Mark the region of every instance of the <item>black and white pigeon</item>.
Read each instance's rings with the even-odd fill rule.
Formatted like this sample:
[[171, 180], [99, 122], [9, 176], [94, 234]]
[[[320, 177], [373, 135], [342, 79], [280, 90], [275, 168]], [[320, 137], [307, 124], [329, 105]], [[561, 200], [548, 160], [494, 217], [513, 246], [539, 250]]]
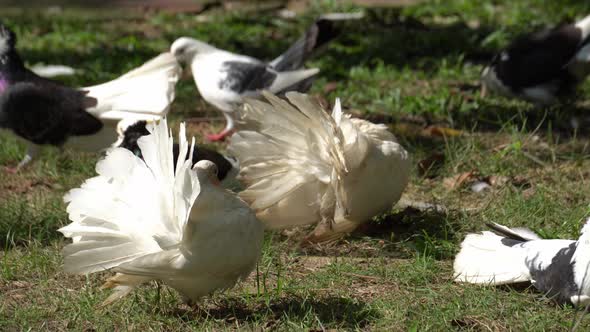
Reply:
[[243, 101], [243, 97], [259, 97], [262, 90], [266, 90], [276, 94], [280, 94], [289, 91], [305, 91], [309, 89], [313, 80], [318, 73], [319, 69], [302, 69], [304, 63], [317, 49], [324, 45], [337, 35], [337, 31], [329, 19], [320, 19], [311, 26], [300, 39], [295, 42], [288, 50], [270, 62], [265, 62], [249, 56], [236, 54], [220, 49], [201, 41], [187, 37], [178, 38], [171, 46], [170, 52], [176, 56], [179, 61], [190, 65], [195, 82], [200, 94], [205, 101], [222, 111], [226, 121], [226, 126], [219, 134], [207, 135], [208, 139], [214, 141], [223, 140], [226, 136], [231, 134], [234, 128], [233, 112]]
[[[222, 183], [234, 179], [237, 175], [239, 170], [238, 161], [232, 157], [226, 156], [216, 151], [203, 147], [199, 147], [195, 145], [195, 150], [192, 161], [193, 165], [202, 160], [208, 160], [214, 163], [217, 167], [217, 177]], [[126, 149], [132, 152], [138, 157], [143, 159], [140, 148], [138, 144], [138, 140], [140, 137], [149, 135], [150, 133], [147, 128], [147, 121], [139, 121], [127, 127], [123, 133], [122, 142], [118, 146]], [[179, 145], [174, 142], [173, 149], [173, 155], [174, 167], [176, 167], [176, 162], [178, 158], [179, 150]]]
[[152, 121], [161, 119], [167, 114], [170, 103], [174, 100], [175, 85], [182, 71], [175, 57], [168, 53], [164, 53], [122, 76], [112, 81], [95, 86], [78, 89], [68, 87], [56, 81], [41, 77], [25, 67], [23, 62], [16, 49], [16, 34], [0, 22], [0, 129], [6, 129], [25, 141], [28, 147], [27, 156], [14, 168], [7, 168], [13, 173], [31, 161], [37, 153], [41, 145], [51, 145], [93, 152], [100, 151], [114, 144], [124, 127], [137, 121], [143, 120]]
[[477, 234], [469, 234], [461, 245], [461, 249], [455, 259], [454, 265], [455, 281], [478, 284], [497, 285], [525, 282], [531, 282], [534, 287], [559, 303], [568, 303], [578, 306], [585, 306], [590, 304], [590, 277], [589, 273], [590, 261], [590, 217], [585, 222], [578, 240], [552, 239], [542, 239], [536, 234], [527, 228], [510, 228], [497, 224], [487, 224], [491, 229], [499, 234], [487, 231]]
[[537, 106], [548, 106], [557, 102], [561, 98], [569, 95], [575, 91], [575, 87], [590, 73], [590, 15], [573, 24], [561, 24], [556, 27], [539, 32], [519, 37], [504, 50], [495, 56], [490, 65], [482, 71], [482, 80], [484, 91], [488, 89], [504, 96], [523, 99], [533, 103]]

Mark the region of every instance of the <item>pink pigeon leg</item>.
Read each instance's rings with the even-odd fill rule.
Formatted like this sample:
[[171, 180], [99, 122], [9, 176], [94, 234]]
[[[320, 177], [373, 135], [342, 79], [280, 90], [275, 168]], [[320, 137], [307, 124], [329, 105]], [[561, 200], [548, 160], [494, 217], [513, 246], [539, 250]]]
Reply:
[[226, 126], [220, 133], [216, 134], [210, 134], [206, 135], [206, 138], [210, 141], [223, 141], [227, 136], [231, 135], [234, 131], [234, 121], [230, 114], [226, 112], [223, 112], [223, 114], [226, 119]]

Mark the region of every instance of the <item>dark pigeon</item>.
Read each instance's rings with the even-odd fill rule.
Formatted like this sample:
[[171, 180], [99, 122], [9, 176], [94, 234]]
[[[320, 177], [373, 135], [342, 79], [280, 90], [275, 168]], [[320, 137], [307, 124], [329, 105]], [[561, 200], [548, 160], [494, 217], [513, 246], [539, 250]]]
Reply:
[[588, 55], [590, 48], [590, 16], [574, 24], [563, 23], [553, 28], [518, 37], [504, 50], [494, 57], [490, 65], [483, 70], [482, 81], [485, 87], [495, 92], [511, 97], [521, 98], [542, 106], [550, 105], [573, 94], [577, 85], [590, 73], [590, 59]]
[[84, 92], [70, 88], [59, 83], [39, 76], [26, 68], [15, 48], [16, 42], [16, 37], [13, 31], [0, 23], [0, 128], [10, 129], [18, 136], [31, 143], [28, 154], [17, 168], [21, 167], [31, 160], [36, 150], [36, 145], [42, 145], [46, 144], [60, 146], [72, 136], [90, 135], [99, 132], [103, 126], [101, 121], [85, 111], [86, 108], [96, 105], [96, 100], [86, 96]]

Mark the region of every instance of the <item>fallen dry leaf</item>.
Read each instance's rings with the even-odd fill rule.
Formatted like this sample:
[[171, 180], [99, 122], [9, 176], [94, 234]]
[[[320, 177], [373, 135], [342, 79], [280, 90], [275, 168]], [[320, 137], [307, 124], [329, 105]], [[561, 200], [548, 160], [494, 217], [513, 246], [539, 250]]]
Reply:
[[460, 187], [466, 182], [471, 180], [476, 179], [476, 172], [477, 171], [473, 170], [472, 171], [466, 172], [456, 175], [455, 176], [443, 179], [443, 185], [449, 190], [454, 190]]

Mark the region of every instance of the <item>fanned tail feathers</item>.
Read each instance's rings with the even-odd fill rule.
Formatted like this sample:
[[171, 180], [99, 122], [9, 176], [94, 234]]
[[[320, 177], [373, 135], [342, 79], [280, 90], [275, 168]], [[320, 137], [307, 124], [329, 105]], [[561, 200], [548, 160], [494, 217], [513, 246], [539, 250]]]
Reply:
[[103, 120], [126, 120], [133, 119], [137, 121], [143, 120], [148, 121], [160, 120], [167, 114], [169, 106], [175, 98], [175, 86], [181, 74], [181, 68], [174, 56], [169, 53], [163, 53], [141, 66], [114, 80], [106, 83], [80, 89], [87, 91], [87, 95], [97, 100], [97, 105], [86, 110]]
[[501, 241], [505, 238], [488, 231], [485, 231], [480, 234], [469, 234], [462, 243], [460, 252], [457, 255], [454, 262], [455, 281], [460, 282], [466, 282], [480, 284], [487, 284], [496, 285], [529, 281], [530, 279], [530, 274], [525, 264], [525, 258], [526, 252], [522, 248], [506, 245]]
[[[106, 157], [96, 165], [97, 176], [86, 181], [80, 188], [71, 190], [64, 198], [71, 223], [58, 230], [66, 236], [73, 239], [73, 243], [66, 246], [63, 251], [65, 257], [64, 268], [66, 272], [83, 274], [112, 269], [126, 275], [118, 275], [104, 286], [110, 287], [116, 283], [117, 291], [106, 302], [114, 300], [125, 294], [137, 284], [153, 278], [157, 273], [150, 272], [150, 268], [156, 269], [154, 259], [172, 254], [181, 242], [191, 207], [200, 191], [198, 179], [191, 169], [192, 154], [194, 150], [194, 140], [187, 160], [179, 160], [174, 170], [172, 149], [173, 141], [164, 119], [156, 127], [147, 126], [151, 134], [140, 138], [138, 142], [145, 162], [124, 148], [116, 148], [109, 151]], [[181, 123], [179, 146], [182, 157], [189, 149], [185, 136], [185, 126]], [[171, 260], [165, 260], [157, 267], [158, 273], [166, 273], [165, 267]], [[134, 272], [121, 268], [125, 266], [134, 267]], [[149, 261], [151, 266], [143, 266]]]
[[[241, 168], [239, 177], [250, 187], [240, 193], [240, 197], [249, 203], [269, 228], [281, 228], [316, 222], [323, 210], [334, 210], [328, 206], [322, 206], [318, 203], [326, 191], [333, 191], [338, 196], [338, 183], [347, 171], [343, 148], [344, 137], [335, 120], [308, 96], [293, 92], [286, 93], [287, 102], [267, 92], [262, 93], [269, 103], [255, 100], [248, 100], [242, 111], [239, 126], [241, 130], [233, 136], [229, 151], [239, 159]], [[324, 205], [337, 204], [336, 199], [324, 201]]]

